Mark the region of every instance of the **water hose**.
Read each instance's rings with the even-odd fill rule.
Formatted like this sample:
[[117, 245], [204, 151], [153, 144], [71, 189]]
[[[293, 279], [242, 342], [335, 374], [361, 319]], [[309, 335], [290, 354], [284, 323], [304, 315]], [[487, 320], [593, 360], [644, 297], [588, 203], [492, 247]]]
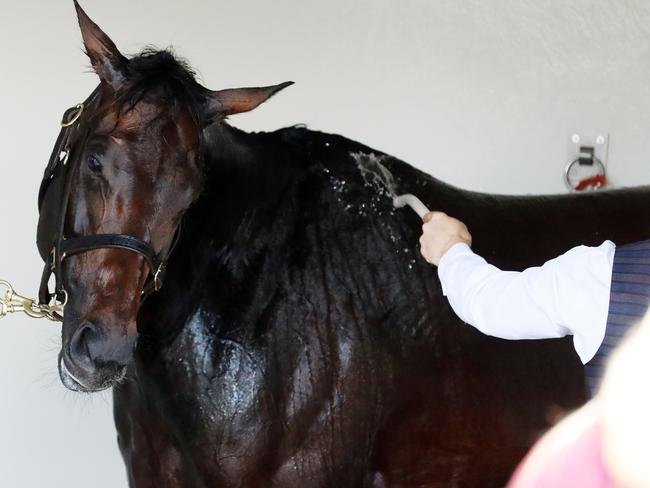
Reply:
[[419, 198], [412, 194], [404, 194], [399, 196], [395, 196], [393, 199], [393, 204], [395, 208], [401, 208], [408, 205], [422, 220], [426, 214], [430, 211], [423, 203]]

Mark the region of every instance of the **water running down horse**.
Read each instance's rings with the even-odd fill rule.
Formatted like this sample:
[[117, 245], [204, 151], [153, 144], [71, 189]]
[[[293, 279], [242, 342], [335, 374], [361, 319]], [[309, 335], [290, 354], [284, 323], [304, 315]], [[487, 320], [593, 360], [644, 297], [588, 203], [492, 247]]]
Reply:
[[[150, 266], [142, 255], [128, 249], [96, 248], [61, 259], [61, 281], [69, 296], [64, 317], [60, 375], [67, 388], [89, 392], [113, 386], [116, 425], [131, 487], [259, 486], [397, 487], [416, 486], [501, 486], [532, 443], [550, 425], [554, 411], [572, 409], [585, 401], [582, 368], [567, 340], [508, 342], [484, 336], [459, 322], [444, 299], [434, 269], [418, 257], [419, 219], [410, 213], [393, 208], [391, 200], [364, 180], [357, 165], [359, 158], [377, 159], [393, 176], [397, 190], [420, 195], [426, 205], [458, 216], [472, 228], [476, 250], [501, 268], [518, 269], [537, 264], [577, 244], [595, 244], [608, 237], [620, 244], [649, 237], [641, 225], [650, 218], [649, 188], [577, 196], [509, 197], [467, 192], [445, 184], [396, 159], [343, 137], [294, 127], [267, 133], [246, 133], [227, 124], [225, 117], [255, 108], [283, 87], [210, 91], [196, 83], [191, 69], [166, 51], [146, 51], [128, 60], [75, 2], [86, 50], [102, 83], [69, 135], [70, 192], [63, 219], [65, 237], [111, 234], [133, 236], [163, 255], [172, 247], [174, 231], [182, 220], [182, 233], [169, 256], [163, 287], [140, 302]], [[60, 195], [48, 190], [41, 207], [41, 230], [56, 217]]]

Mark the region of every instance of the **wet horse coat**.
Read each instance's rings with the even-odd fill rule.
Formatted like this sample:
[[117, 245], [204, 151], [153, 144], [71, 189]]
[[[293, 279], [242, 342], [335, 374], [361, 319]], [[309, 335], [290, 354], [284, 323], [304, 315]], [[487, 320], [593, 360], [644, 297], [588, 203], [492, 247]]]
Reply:
[[148, 268], [142, 256], [124, 249], [91, 249], [60, 261], [61, 282], [70, 295], [64, 316], [59, 372], [67, 388], [90, 392], [114, 385], [116, 424], [130, 482], [133, 487], [307, 487], [502, 486], [520, 458], [559, 413], [584, 402], [583, 372], [569, 340], [507, 342], [482, 335], [456, 318], [442, 294], [435, 269], [419, 257], [420, 222], [409, 211], [393, 209], [387, 193], [364, 180], [358, 164], [381, 162], [394, 175], [397, 191], [418, 194], [430, 208], [443, 210], [465, 221], [473, 233], [476, 251], [498, 266], [514, 270], [538, 264], [578, 244], [598, 244], [607, 237], [620, 244], [648, 237], [650, 189], [551, 197], [502, 197], [468, 192], [449, 186], [393, 158], [342, 137], [295, 127], [268, 133], [249, 134], [230, 127], [224, 117], [251, 110], [288, 85], [212, 91], [197, 84], [191, 71], [168, 53], [148, 51], [128, 60], [77, 4], [84, 45], [101, 82], [97, 96], [70, 131], [70, 199], [62, 219], [62, 237], [111, 234], [134, 236], [158, 252], [171, 248], [177, 222], [183, 220], [180, 238], [170, 255], [162, 289], [140, 302]]
[[410, 212], [393, 210], [390, 200], [362, 179], [357, 164], [358, 154], [378, 158], [393, 173], [400, 191], [417, 193], [430, 208], [441, 209], [466, 221], [473, 233], [476, 251], [497, 265], [513, 270], [539, 264], [577, 244], [598, 244], [607, 237], [621, 243], [648, 237], [641, 223], [650, 217], [648, 189], [552, 197], [504, 197], [467, 192], [447, 185], [395, 159], [339, 136], [294, 127], [267, 134], [247, 134], [223, 124], [207, 129], [205, 136], [207, 182], [202, 197], [185, 215], [182, 239], [174, 253], [163, 292], [147, 301], [139, 314], [140, 343], [126, 382], [115, 389], [115, 414], [123, 452], [133, 486], [501, 486], [537, 436], [549, 426], [558, 412], [578, 406], [583, 400], [582, 369], [569, 340], [508, 342], [484, 336], [458, 320], [444, 298], [434, 268], [420, 259], [417, 245], [421, 223]]

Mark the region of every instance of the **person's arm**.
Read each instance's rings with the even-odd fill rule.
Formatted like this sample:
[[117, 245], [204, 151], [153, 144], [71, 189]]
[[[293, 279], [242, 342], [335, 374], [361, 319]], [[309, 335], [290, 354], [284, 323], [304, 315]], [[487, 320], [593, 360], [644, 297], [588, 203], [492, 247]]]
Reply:
[[423, 226], [422, 253], [428, 261], [438, 265], [438, 272], [443, 290], [456, 314], [464, 321], [486, 334], [507, 339], [535, 339], [561, 337], [570, 334], [574, 335], [574, 346], [583, 363], [588, 361], [598, 349], [604, 336], [609, 300], [609, 293], [614, 246], [609, 240], [597, 247], [579, 246], [539, 267], [530, 268], [520, 272], [501, 271], [472, 252], [466, 239], [452, 237], [461, 235], [465, 225], [443, 214]]

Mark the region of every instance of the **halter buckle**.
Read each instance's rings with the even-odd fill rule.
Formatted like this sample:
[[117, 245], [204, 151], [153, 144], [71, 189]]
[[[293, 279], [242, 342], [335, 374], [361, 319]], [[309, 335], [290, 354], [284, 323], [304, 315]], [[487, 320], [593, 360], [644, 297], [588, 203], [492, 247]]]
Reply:
[[70, 148], [68, 147], [62, 151], [61, 152], [59, 156], [59, 160], [62, 161], [63, 166], [66, 166], [69, 159], [70, 153]]
[[51, 257], [50, 271], [55, 272], [56, 266], [56, 247], [53, 247], [50, 253]]

